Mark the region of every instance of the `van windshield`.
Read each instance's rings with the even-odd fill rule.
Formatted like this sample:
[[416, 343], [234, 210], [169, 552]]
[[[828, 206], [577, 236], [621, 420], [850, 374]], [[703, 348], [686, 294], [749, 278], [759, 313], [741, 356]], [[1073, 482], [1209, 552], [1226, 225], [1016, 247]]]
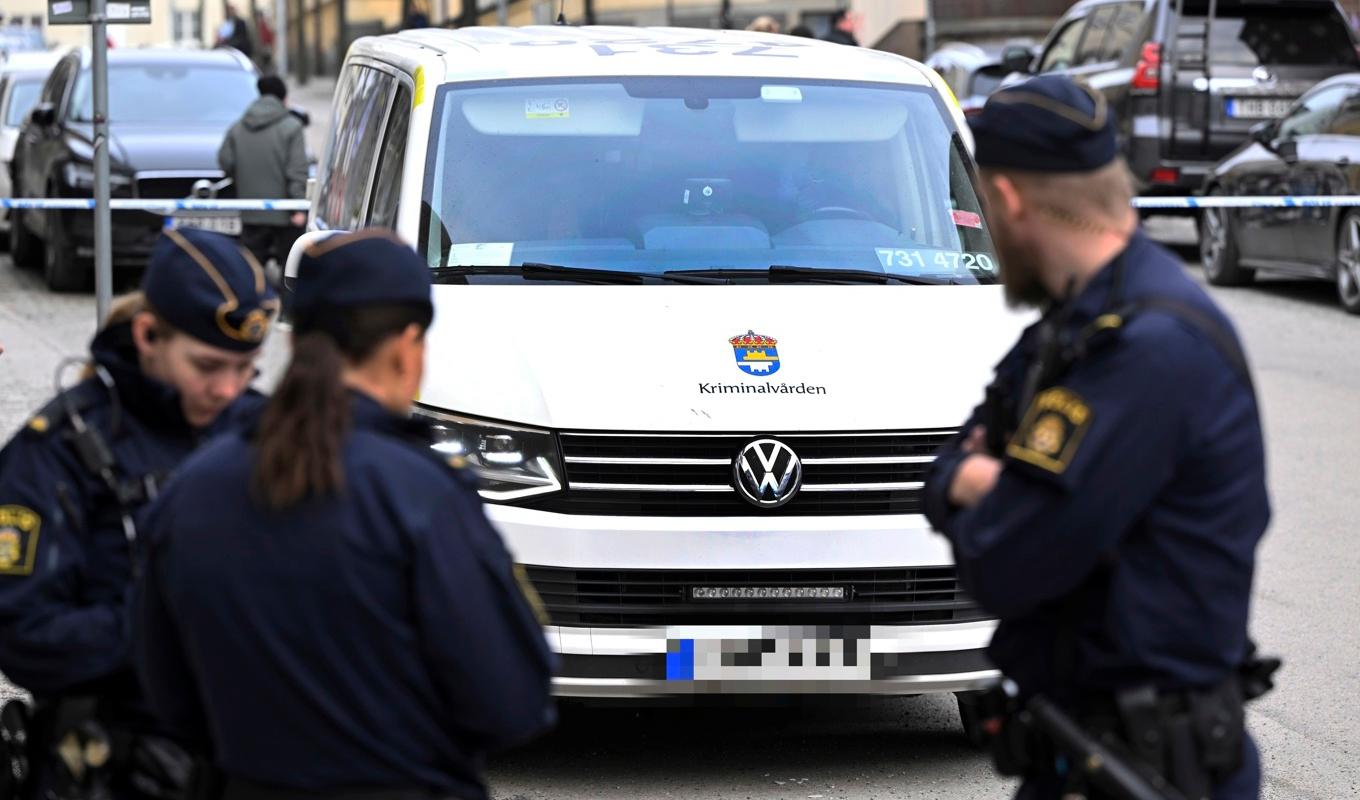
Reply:
[[445, 85], [437, 96], [423, 194], [420, 246], [431, 266], [502, 267], [534, 263], [651, 272], [681, 269], [761, 269], [776, 265], [946, 277], [958, 283], [995, 283], [997, 263], [980, 209], [970, 163], [937, 95], [931, 89], [880, 84], [725, 78], [611, 78], [537, 83], [519, 82]]

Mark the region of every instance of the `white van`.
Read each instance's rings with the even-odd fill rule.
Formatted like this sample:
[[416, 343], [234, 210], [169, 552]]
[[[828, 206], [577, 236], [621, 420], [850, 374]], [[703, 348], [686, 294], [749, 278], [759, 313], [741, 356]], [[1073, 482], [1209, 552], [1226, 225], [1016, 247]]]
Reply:
[[922, 479], [934, 451], [964, 419], [1023, 320], [1006, 311], [975, 187], [969, 134], [951, 95], [937, 76], [917, 63], [880, 52], [767, 34], [669, 29], [533, 27], [421, 31], [358, 40], [347, 55], [335, 95], [333, 131], [318, 174], [312, 228], [298, 248], [330, 231], [390, 225], [419, 249], [434, 270], [436, 315], [418, 412], [436, 423], [441, 452], [465, 456], [480, 473], [488, 512], [547, 606], [551, 645], [561, 656], [560, 695], [603, 697], [720, 693], [908, 694], [969, 691], [995, 675], [983, 654], [994, 625], [959, 589], [948, 545], [922, 517]]

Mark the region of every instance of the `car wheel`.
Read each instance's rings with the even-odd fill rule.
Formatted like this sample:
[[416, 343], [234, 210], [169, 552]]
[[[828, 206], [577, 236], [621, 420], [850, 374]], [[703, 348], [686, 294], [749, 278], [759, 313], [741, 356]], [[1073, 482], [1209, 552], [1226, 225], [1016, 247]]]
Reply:
[[12, 261], [19, 267], [36, 267], [41, 259], [42, 241], [31, 233], [24, 221], [24, 214], [16, 209], [11, 214], [9, 237], [9, 243]]
[[982, 728], [982, 715], [978, 700], [982, 692], [959, 692], [955, 694], [960, 720], [964, 734], [970, 745], [980, 750], [986, 746], [986, 741]]
[[[1209, 283], [1218, 286], [1238, 286], [1250, 284], [1254, 278], [1254, 271], [1240, 267], [1237, 245], [1235, 240], [1231, 216], [1227, 208], [1204, 208], [1200, 216], [1199, 230], [1201, 263], [1205, 276]], [[1221, 192], [1215, 191], [1213, 196], [1222, 196]]]
[[61, 228], [58, 216], [54, 214], [49, 222], [49, 232], [51, 236], [44, 249], [44, 275], [48, 288], [57, 292], [75, 292], [87, 289], [91, 271], [89, 266], [79, 260]]
[[1337, 261], [1335, 275], [1339, 301], [1348, 313], [1360, 314], [1360, 211], [1350, 210], [1343, 216], [1338, 233], [1336, 256]]

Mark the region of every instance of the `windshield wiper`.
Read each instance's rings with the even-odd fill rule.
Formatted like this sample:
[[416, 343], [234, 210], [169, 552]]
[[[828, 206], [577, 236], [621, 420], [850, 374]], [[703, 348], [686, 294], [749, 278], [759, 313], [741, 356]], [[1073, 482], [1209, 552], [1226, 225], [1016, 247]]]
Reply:
[[484, 275], [515, 275], [527, 280], [572, 282], [594, 284], [616, 284], [633, 285], [642, 284], [649, 280], [687, 284], [711, 284], [728, 282], [720, 276], [691, 275], [603, 269], [549, 264], [537, 262], [527, 262], [519, 266], [452, 266], [431, 269], [432, 279], [436, 282], [466, 282], [467, 276]]
[[672, 270], [662, 274], [673, 276], [705, 276], [715, 278], [733, 278], [765, 276], [773, 283], [780, 282], [836, 283], [874, 283], [878, 284], [899, 283], [914, 285], [957, 285], [956, 279], [906, 275], [867, 270], [832, 268], [828, 269], [785, 265], [773, 265], [767, 268], [730, 268], [683, 270]]

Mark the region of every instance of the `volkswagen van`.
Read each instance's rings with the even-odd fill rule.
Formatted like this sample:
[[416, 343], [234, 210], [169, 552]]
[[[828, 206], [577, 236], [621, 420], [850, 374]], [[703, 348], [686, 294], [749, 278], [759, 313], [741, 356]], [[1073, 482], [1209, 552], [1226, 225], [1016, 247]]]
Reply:
[[555, 688], [564, 696], [633, 697], [705, 694], [912, 694], [974, 690], [996, 674], [983, 654], [994, 625], [960, 588], [947, 543], [922, 516], [922, 480], [937, 447], [956, 432], [1024, 320], [1005, 309], [970, 155], [971, 138], [951, 94], [934, 72], [895, 55], [789, 37], [737, 31], [553, 27], [413, 31], [356, 41], [345, 60], [334, 98], [333, 128], [314, 189], [311, 226], [290, 257], [290, 282], [301, 249], [331, 231], [390, 226], [428, 258], [437, 309], [417, 412], [438, 430], [437, 451], [464, 458], [479, 475], [487, 512], [543, 601], [551, 646], [562, 658]]

